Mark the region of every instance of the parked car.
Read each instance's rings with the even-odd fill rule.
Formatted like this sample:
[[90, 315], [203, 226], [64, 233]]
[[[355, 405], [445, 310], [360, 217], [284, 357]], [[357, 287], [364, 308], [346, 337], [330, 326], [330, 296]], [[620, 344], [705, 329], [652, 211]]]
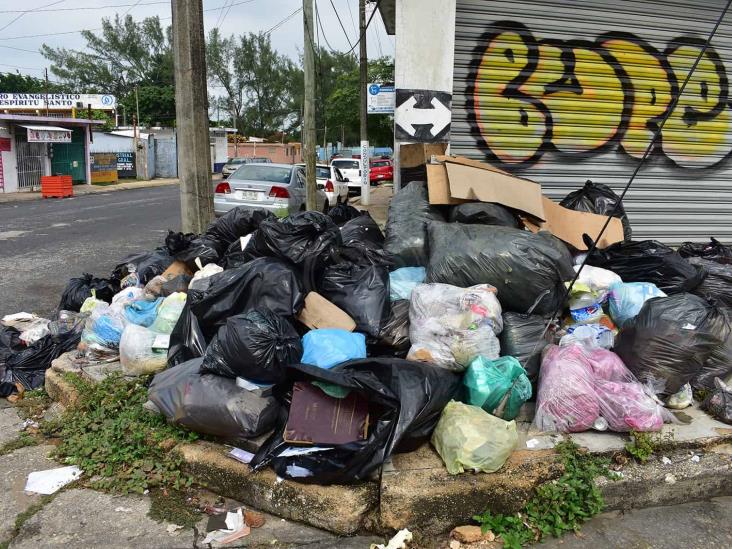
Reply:
[[[226, 180], [215, 186], [214, 206], [215, 214], [219, 216], [238, 206], [269, 210], [281, 217], [300, 211], [305, 210], [305, 171], [303, 167], [285, 164], [263, 163], [244, 163]], [[328, 200], [324, 191], [317, 189], [316, 194], [316, 204], [318, 210], [325, 213], [329, 208]]]
[[228, 177], [238, 169], [242, 164], [259, 163], [271, 163], [270, 159], [262, 157], [238, 157], [229, 159], [227, 163], [223, 166], [222, 170], [222, 174], [224, 177]]
[[348, 185], [349, 191], [356, 194], [360, 193], [361, 183], [361, 162], [360, 158], [351, 159], [345, 158], [336, 158], [331, 162], [331, 166], [338, 169], [344, 177], [348, 179]]
[[372, 185], [382, 181], [393, 181], [393, 166], [390, 160], [384, 159], [377, 159], [370, 162], [370, 173], [369, 178]]
[[[348, 199], [348, 181], [337, 168], [323, 164], [316, 164], [316, 182], [318, 189], [323, 190], [328, 198], [329, 204], [332, 207]], [[299, 167], [305, 168], [305, 163], [300, 163]]]

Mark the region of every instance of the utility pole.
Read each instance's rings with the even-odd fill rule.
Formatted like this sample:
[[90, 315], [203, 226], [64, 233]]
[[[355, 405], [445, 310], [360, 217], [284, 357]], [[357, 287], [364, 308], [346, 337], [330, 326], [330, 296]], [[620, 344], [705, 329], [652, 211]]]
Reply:
[[182, 232], [203, 233], [214, 216], [211, 174], [209, 124], [202, 0], [171, 0], [173, 20], [173, 44], [178, 152], [178, 168], [180, 184]]
[[49, 83], [48, 70], [46, 67], [45, 72], [45, 105], [46, 117], [50, 116], [49, 115]]
[[360, 62], [360, 133], [362, 177], [361, 178], [361, 205], [368, 206], [370, 203], [370, 181], [369, 174], [370, 170], [369, 155], [367, 101], [368, 67], [368, 62], [366, 36], [366, 0], [359, 0], [359, 26], [360, 32], [359, 36]]
[[313, 28], [313, 0], [303, 0], [304, 40], [304, 147], [306, 170], [306, 210], [317, 210], [316, 197], [315, 156], [316, 140], [315, 115], [315, 74]]
[[138, 87], [136, 84], [135, 88], [135, 92], [136, 110], [136, 114], [138, 122], [138, 124], [140, 120], [139, 103], [138, 91]]

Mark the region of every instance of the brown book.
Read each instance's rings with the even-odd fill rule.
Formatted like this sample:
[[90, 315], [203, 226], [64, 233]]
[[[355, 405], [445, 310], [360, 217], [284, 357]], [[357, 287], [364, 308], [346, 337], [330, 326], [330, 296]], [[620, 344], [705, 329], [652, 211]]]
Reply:
[[284, 440], [289, 443], [298, 444], [329, 445], [337, 445], [366, 439], [368, 426], [368, 401], [356, 391], [351, 391], [346, 397], [341, 399], [330, 396], [317, 387], [307, 382], [296, 382], [293, 387], [293, 392], [288, 421], [284, 433]]

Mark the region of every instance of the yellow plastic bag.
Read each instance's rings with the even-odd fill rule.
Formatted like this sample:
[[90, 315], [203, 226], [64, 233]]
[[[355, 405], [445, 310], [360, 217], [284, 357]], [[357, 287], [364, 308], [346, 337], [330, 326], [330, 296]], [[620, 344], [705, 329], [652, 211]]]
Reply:
[[456, 474], [469, 470], [491, 473], [499, 470], [510, 456], [516, 446], [518, 438], [515, 421], [505, 421], [486, 412], [479, 407], [451, 401], [444, 409], [431, 438], [431, 442], [443, 460], [449, 473]]

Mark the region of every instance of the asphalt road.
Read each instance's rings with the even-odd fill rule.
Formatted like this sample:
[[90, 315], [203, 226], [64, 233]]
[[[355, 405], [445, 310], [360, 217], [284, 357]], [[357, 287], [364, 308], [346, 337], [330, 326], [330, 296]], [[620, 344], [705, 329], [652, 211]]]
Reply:
[[180, 231], [179, 189], [177, 185], [171, 186], [113, 192], [62, 199], [48, 199], [17, 203], [0, 204], [0, 316], [20, 311], [33, 312], [40, 315], [49, 315], [57, 306], [68, 279], [86, 272], [99, 276], [107, 277], [117, 263], [131, 252], [151, 249], [162, 244], [168, 230]]

